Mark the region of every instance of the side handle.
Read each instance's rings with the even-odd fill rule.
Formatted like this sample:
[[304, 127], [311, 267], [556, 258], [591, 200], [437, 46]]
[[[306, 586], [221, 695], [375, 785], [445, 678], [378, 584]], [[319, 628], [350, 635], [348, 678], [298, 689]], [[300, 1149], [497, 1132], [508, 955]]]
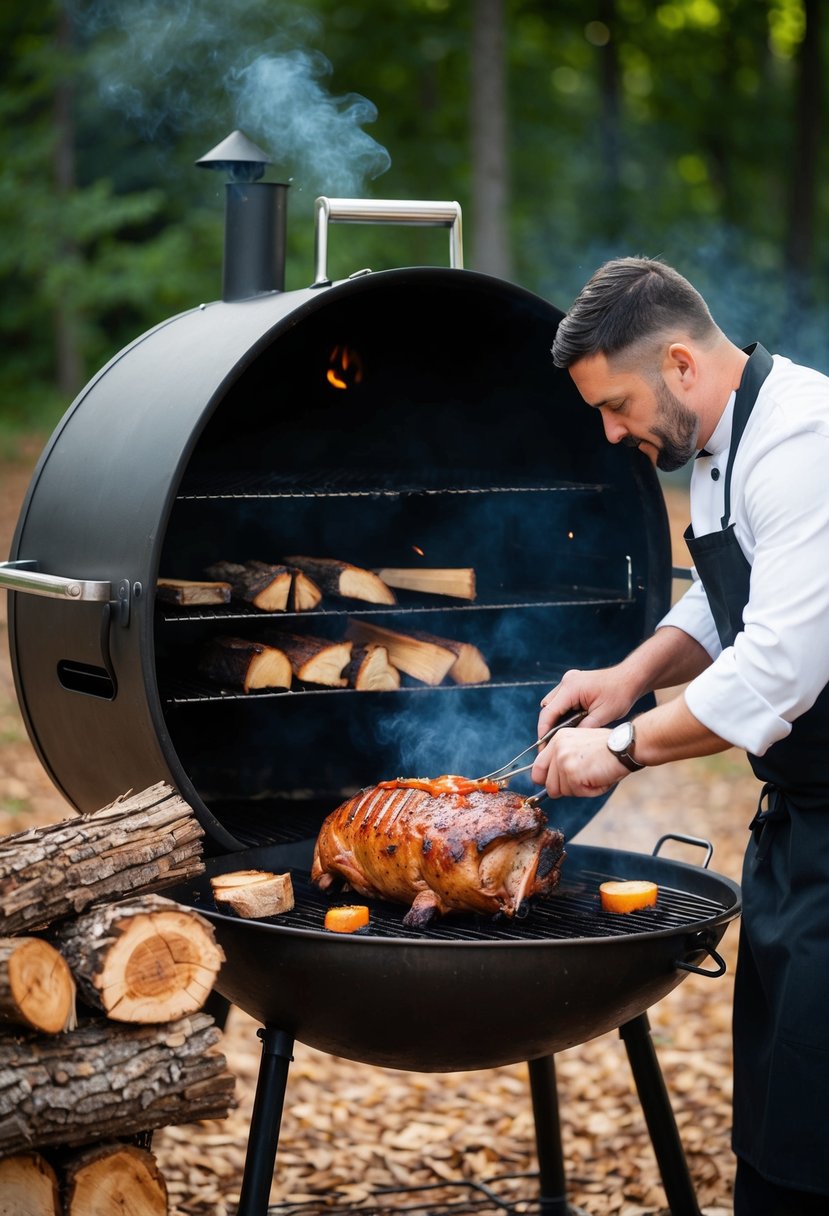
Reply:
[[725, 974], [727, 969], [725, 961], [722, 957], [714, 948], [714, 941], [710, 935], [704, 932], [698, 934], [688, 942], [687, 953], [692, 954], [702, 951], [715, 963], [715, 969], [707, 969], [683, 959], [676, 959], [673, 964], [679, 969], [710, 978], [717, 978]]
[[381, 223], [414, 226], [448, 227], [449, 231], [450, 252], [449, 263], [451, 268], [463, 268], [461, 206], [456, 202], [447, 202], [403, 200], [376, 200], [321, 197], [316, 198], [315, 237], [315, 273], [313, 287], [330, 285], [327, 270], [328, 244], [328, 225], [335, 222], [350, 223]]
[[37, 571], [37, 563], [33, 561], [0, 562], [0, 587], [8, 590], [79, 602], [108, 602], [113, 598], [111, 583], [107, 581], [94, 581], [44, 574]]
[[710, 841], [704, 839], [683, 834], [671, 833], [667, 833], [658, 839], [652, 851], [652, 856], [657, 856], [663, 844], [668, 841], [674, 841], [681, 843], [697, 846], [706, 850], [706, 856], [703, 863], [702, 868], [707, 869], [713, 854], [713, 846]]
[[78, 603], [97, 603], [110, 606], [119, 626], [129, 626], [132, 599], [141, 595], [143, 585], [139, 583], [132, 584], [129, 579], [121, 579], [115, 589], [110, 581], [81, 579], [41, 573], [37, 569], [37, 562], [32, 559], [0, 563], [0, 590], [26, 593]]

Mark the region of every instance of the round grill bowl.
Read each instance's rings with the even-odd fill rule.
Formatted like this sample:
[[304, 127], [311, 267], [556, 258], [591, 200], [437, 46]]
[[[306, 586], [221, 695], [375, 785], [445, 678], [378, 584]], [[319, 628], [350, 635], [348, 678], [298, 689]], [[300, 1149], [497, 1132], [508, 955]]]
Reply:
[[[739, 889], [731, 880], [701, 868], [658, 857], [588, 846], [569, 845], [559, 892], [498, 938], [498, 926], [477, 918], [447, 917], [431, 931], [406, 930], [399, 925], [406, 908], [372, 903], [372, 931], [365, 935], [332, 934], [321, 928], [327, 897], [310, 895], [297, 868], [297, 914], [251, 922], [215, 911], [208, 876], [236, 868], [286, 868], [297, 855], [270, 847], [211, 862], [208, 874], [176, 895], [210, 919], [227, 957], [216, 984], [220, 993], [258, 1020], [326, 1053], [386, 1067], [436, 1072], [489, 1068], [554, 1053], [621, 1026], [664, 997], [709, 956], [740, 909]], [[597, 884], [606, 877], [650, 879], [661, 887], [657, 910], [619, 915], [600, 913]]]

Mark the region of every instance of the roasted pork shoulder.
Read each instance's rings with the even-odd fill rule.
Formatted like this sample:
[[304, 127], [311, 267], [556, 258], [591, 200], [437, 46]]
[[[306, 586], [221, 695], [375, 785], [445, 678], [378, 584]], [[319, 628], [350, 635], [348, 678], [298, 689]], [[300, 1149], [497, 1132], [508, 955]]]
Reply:
[[543, 812], [521, 795], [460, 778], [439, 778], [434, 781], [400, 780], [368, 788], [335, 809], [323, 823], [315, 846], [311, 877], [325, 891], [340, 877], [350, 889], [363, 895], [411, 905], [403, 924], [421, 927], [452, 910], [511, 916], [532, 896], [548, 896], [559, 882], [559, 868], [565, 856], [563, 834], [548, 827]]

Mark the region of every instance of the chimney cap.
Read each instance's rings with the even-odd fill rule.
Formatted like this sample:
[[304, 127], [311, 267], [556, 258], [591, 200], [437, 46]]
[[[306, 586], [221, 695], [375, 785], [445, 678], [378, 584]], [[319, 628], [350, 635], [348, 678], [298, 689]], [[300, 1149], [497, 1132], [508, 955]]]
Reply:
[[209, 169], [226, 171], [234, 181], [257, 181], [264, 175], [265, 167], [273, 162], [269, 155], [249, 139], [245, 133], [237, 129], [196, 162], [197, 166]]

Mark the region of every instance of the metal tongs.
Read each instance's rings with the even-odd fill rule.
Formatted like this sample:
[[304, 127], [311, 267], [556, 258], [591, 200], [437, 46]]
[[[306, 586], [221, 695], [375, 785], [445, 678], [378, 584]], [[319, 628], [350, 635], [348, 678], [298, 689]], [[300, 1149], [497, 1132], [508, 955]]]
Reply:
[[476, 779], [480, 781], [491, 780], [504, 785], [514, 776], [532, 769], [534, 762], [515, 768], [511, 767], [529, 752], [544, 745], [561, 729], [577, 726], [587, 715], [588, 711], [580, 708], [571, 712], [563, 717], [540, 738], [522, 751], [505, 764], [482, 777]]

